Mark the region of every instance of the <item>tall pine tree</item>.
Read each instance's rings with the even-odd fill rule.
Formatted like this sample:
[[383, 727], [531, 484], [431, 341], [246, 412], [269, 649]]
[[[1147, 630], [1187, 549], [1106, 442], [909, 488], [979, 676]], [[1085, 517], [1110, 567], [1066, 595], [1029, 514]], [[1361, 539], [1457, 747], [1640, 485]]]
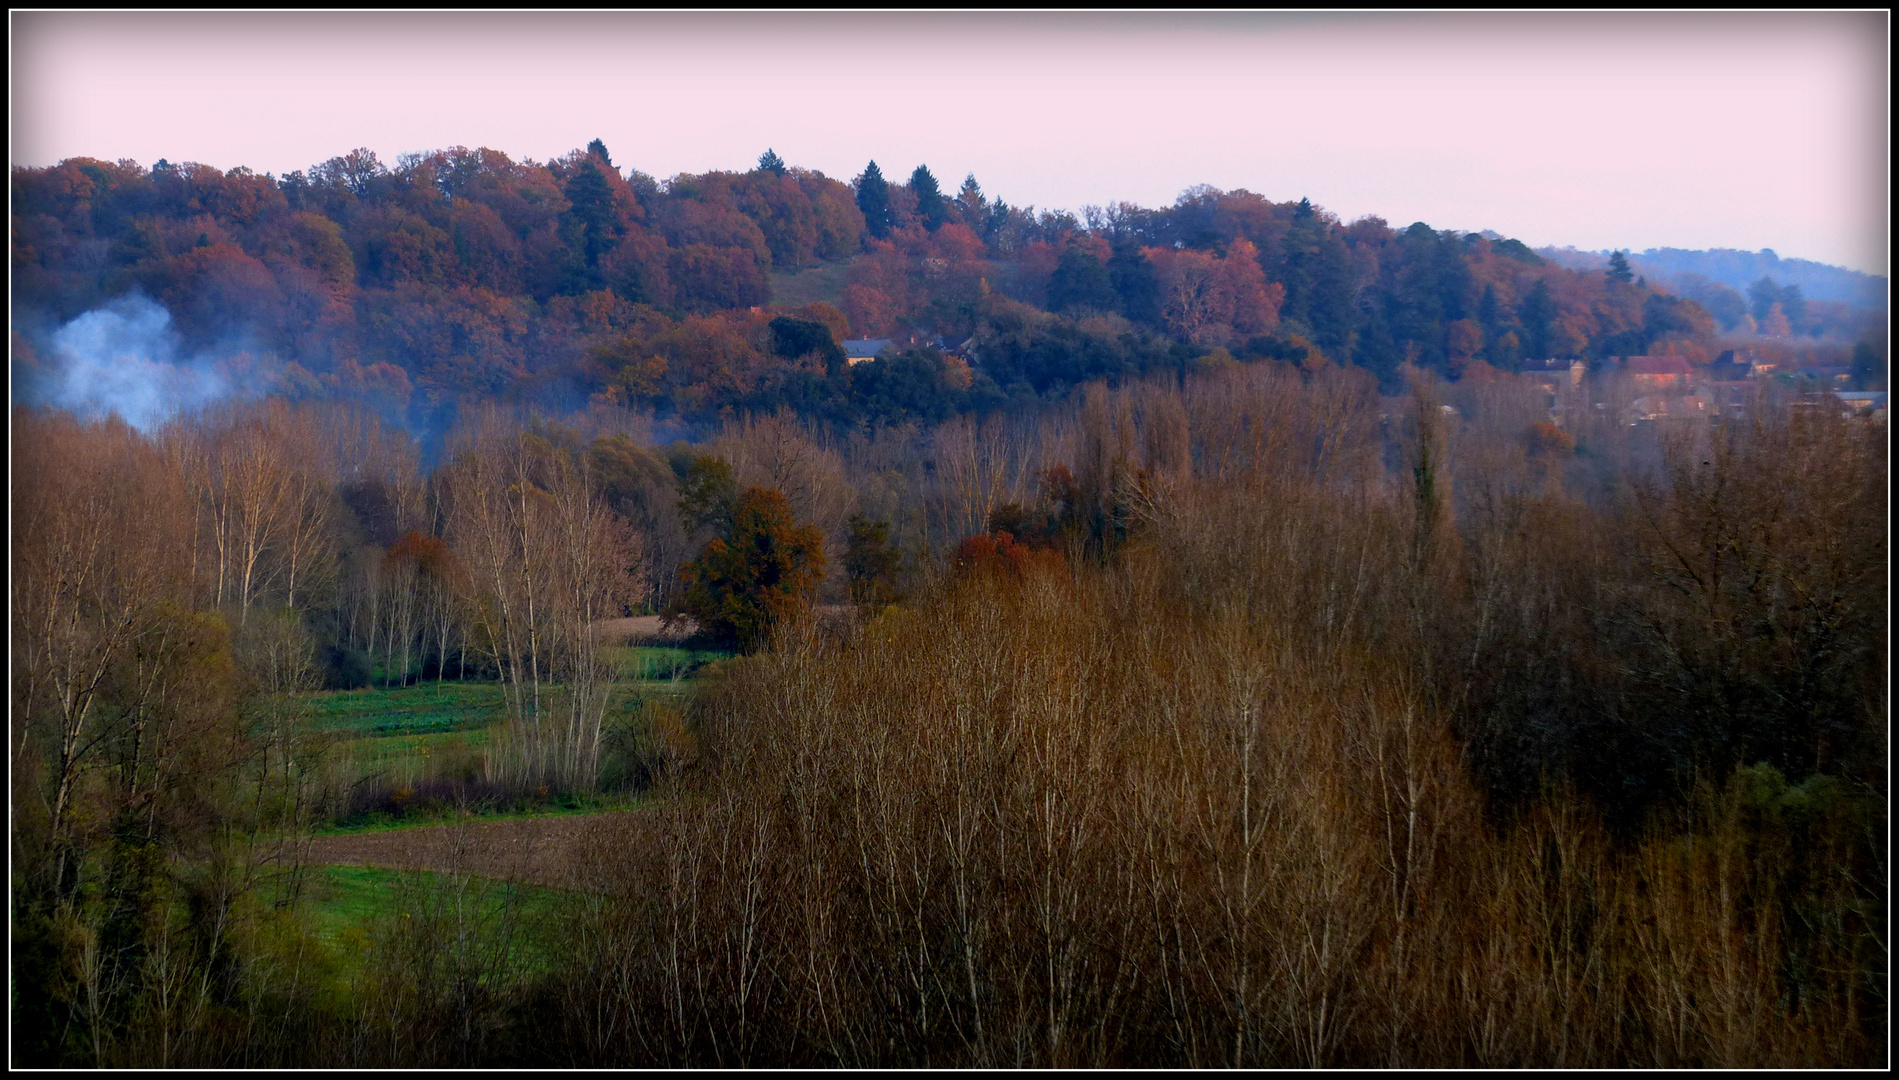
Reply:
[[1624, 253], [1620, 250], [1612, 252], [1607, 276], [1611, 281], [1626, 284], [1633, 282], [1633, 273]]
[[600, 259], [617, 241], [618, 232], [614, 218], [613, 193], [609, 182], [601, 170], [608, 167], [602, 152], [581, 163], [563, 189], [571, 206], [563, 216], [562, 233], [573, 253], [581, 257], [571, 262], [563, 278], [561, 291], [572, 295], [604, 287], [599, 267]]
[[912, 173], [909, 185], [917, 200], [917, 211], [928, 229], [933, 232], [940, 228], [947, 220], [947, 208], [936, 179], [925, 165], [919, 165]]
[[1541, 361], [1550, 357], [1550, 332], [1557, 310], [1554, 299], [1546, 283], [1540, 278], [1531, 289], [1519, 307], [1518, 318], [1525, 332], [1524, 345], [1531, 359]]
[[891, 225], [888, 185], [875, 161], [871, 160], [857, 183], [857, 204], [864, 217], [866, 228], [870, 235], [880, 239], [888, 235]]
[[956, 201], [963, 207], [965, 223], [980, 224], [987, 212], [988, 201], [972, 172], [968, 174], [962, 184]]
[[1292, 219], [1283, 238], [1278, 278], [1286, 290], [1280, 311], [1280, 319], [1310, 328], [1309, 309], [1322, 225], [1308, 199], [1302, 198], [1293, 211]]

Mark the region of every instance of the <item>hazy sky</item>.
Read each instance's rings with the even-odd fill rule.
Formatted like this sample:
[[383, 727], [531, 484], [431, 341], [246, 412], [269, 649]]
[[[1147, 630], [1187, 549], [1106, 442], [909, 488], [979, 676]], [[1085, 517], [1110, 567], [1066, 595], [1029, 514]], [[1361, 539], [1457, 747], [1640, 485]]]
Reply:
[[894, 181], [924, 161], [950, 190], [972, 171], [990, 195], [1049, 209], [1122, 201], [1161, 206], [1193, 183], [1252, 190], [1277, 201], [1305, 196], [1347, 219], [1374, 213], [1395, 224], [1497, 230], [1535, 245], [1761, 249], [1882, 273], [1887, 272], [1887, 14], [1391, 15], [429, 14], [13, 13], [12, 163], [43, 166], [70, 156], [204, 162], [282, 174], [366, 145], [392, 165], [399, 154], [463, 144], [544, 160], [601, 137], [617, 163], [656, 175], [748, 168], [768, 145], [791, 163], [849, 180], [873, 157]]

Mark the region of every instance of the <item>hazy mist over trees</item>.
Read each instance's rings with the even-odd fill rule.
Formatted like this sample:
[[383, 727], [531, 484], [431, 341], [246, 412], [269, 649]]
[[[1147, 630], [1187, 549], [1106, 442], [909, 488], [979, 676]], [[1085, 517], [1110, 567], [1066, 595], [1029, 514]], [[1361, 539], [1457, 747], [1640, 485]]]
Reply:
[[[19, 397], [96, 411], [110, 405], [139, 424], [156, 379], [181, 406], [235, 392], [360, 401], [438, 440], [464, 398], [502, 398], [568, 409], [592, 402], [647, 409], [691, 423], [784, 407], [832, 423], [926, 422], [1057, 394], [1096, 378], [1117, 380], [1221, 357], [1297, 359], [1361, 366], [1392, 390], [1405, 362], [1456, 379], [1470, 369], [1513, 371], [1526, 363], [1674, 352], [1704, 363], [1725, 348], [1720, 335], [1765, 330], [1762, 315], [1744, 325], [1721, 253], [1643, 255], [1671, 273], [1622, 282], [1573, 257], [1558, 266], [1513, 239], [1333, 217], [1304, 199], [1279, 204], [1244, 190], [1189, 189], [1169, 208], [1085, 207], [1080, 215], [1010, 205], [967, 176], [952, 195], [923, 164], [895, 183], [873, 161], [850, 185], [788, 164], [768, 150], [754, 171], [653, 178], [614, 163], [600, 141], [544, 164], [460, 147], [384, 162], [362, 150], [280, 178], [162, 161], [151, 167], [86, 159], [13, 172], [15, 376]], [[1806, 286], [1804, 310], [1789, 313], [1787, 333], [1796, 343], [1871, 338], [1883, 353], [1883, 323], [1774, 265], [1761, 270], [1781, 287]], [[782, 316], [825, 327], [832, 339], [901, 337], [894, 355], [843, 371], [822, 344], [769, 329]], [[804, 299], [769, 310], [775, 291]]]

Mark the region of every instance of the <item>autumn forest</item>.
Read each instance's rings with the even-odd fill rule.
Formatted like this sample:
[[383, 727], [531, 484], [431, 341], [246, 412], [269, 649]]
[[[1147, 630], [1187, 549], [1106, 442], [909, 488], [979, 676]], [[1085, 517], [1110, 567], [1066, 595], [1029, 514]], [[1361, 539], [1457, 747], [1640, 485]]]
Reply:
[[764, 153], [752, 170], [651, 178], [594, 143], [544, 163], [459, 147], [383, 162], [364, 149], [288, 175], [86, 158], [12, 171], [11, 1062], [35, 1066], [1876, 1067], [1887, 1065], [1887, 315], [1783, 281], [1650, 272], [1624, 251], [1597, 258], [1199, 186], [1167, 206], [1036, 210], [923, 166], [835, 179]]

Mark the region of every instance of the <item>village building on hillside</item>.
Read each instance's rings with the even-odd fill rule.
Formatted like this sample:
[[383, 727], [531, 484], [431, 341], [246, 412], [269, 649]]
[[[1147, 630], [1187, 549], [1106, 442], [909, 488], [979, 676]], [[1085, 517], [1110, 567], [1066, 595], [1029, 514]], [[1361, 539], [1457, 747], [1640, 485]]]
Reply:
[[1834, 387], [1845, 388], [1850, 384], [1852, 377], [1851, 367], [1833, 367], [1809, 366], [1798, 369], [1795, 378], [1801, 381], [1809, 382], [1821, 387]]
[[1853, 415], [1870, 419], [1880, 424], [1884, 424], [1887, 418], [1887, 393], [1882, 391], [1865, 391], [1861, 392], [1838, 392], [1833, 395]]
[[1635, 399], [1631, 405], [1631, 413], [1634, 420], [1647, 421], [1694, 418], [1706, 415], [1712, 410], [1709, 402], [1704, 396], [1696, 394], [1679, 396], [1647, 395]]
[[1756, 360], [1751, 353], [1730, 349], [1721, 354], [1706, 368], [1706, 377], [1712, 382], [1728, 383], [1746, 380], [1755, 377], [1754, 365]]
[[848, 339], [840, 343], [845, 354], [848, 366], [876, 359], [893, 348], [893, 341], [887, 337], [878, 339]]
[[1636, 356], [1624, 358], [1622, 367], [1638, 393], [1654, 393], [1672, 391], [1685, 391], [1689, 386], [1695, 370], [1683, 356]]
[[1709, 401], [1709, 409], [1713, 414], [1730, 418], [1744, 417], [1754, 406], [1760, 394], [1760, 383], [1754, 380], [1741, 378], [1735, 379], [1711, 380], [1703, 386], [1703, 393]]

